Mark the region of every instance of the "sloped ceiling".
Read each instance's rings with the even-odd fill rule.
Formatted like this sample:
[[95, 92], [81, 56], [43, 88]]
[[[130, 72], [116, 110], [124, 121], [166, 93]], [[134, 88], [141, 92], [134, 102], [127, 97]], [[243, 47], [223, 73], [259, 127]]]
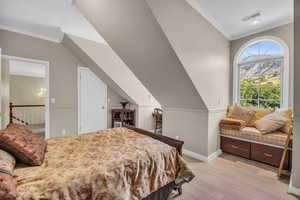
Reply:
[[163, 107], [176, 108], [199, 109], [206, 109], [205, 105], [177, 56], [153, 15], [147, 3], [143, 0], [129, 0], [125, 1], [115, 0], [77, 0], [75, 4], [85, 16], [94, 26], [105, 39], [111, 47], [119, 56], [152, 94], [160, 103]]
[[156, 100], [150, 93], [128, 68], [125, 64], [114, 52], [109, 46], [88, 40], [78, 37], [70, 35], [66, 35], [62, 43], [78, 57], [88, 66], [104, 81], [108, 84], [123, 97], [138, 105], [143, 106], [152, 106], [159, 107], [160, 105]]
[[106, 43], [104, 39], [101, 36], [82, 15], [70, 0], [28, 0], [24, 1], [16, 0], [0, 0], [0, 28], [27, 34], [54, 41], [59, 42], [63, 39], [63, 33], [68, 33], [87, 39], [101, 43]]

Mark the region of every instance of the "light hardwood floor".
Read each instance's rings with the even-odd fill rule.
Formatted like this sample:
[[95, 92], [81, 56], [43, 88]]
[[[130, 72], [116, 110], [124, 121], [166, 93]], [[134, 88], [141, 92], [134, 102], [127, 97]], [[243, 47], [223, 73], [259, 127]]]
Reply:
[[209, 163], [205, 163], [186, 157], [185, 158], [190, 168], [192, 169], [196, 176], [192, 182], [183, 186], [183, 195], [175, 199], [177, 200], [296, 200], [300, 200], [300, 198], [287, 194], [289, 183], [289, 177], [278, 179], [276, 173], [276, 168], [253, 161], [248, 160], [227, 154], [224, 154]]

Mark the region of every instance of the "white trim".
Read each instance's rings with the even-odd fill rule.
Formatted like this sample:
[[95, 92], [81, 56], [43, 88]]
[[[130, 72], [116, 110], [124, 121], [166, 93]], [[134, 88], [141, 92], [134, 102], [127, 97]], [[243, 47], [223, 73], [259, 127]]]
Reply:
[[[156, 105], [140, 105], [136, 104], [138, 107], [143, 108], [162, 108], [160, 106]], [[131, 102], [130, 104], [132, 104]], [[133, 103], [133, 105], [134, 105], [134, 104]]]
[[84, 68], [79, 66], [78, 65], [77, 72], [77, 100], [78, 103], [77, 108], [77, 121], [78, 119], [77, 124], [77, 134], [78, 136], [81, 132], [81, 86], [80, 82], [81, 76], [81, 71], [80, 73], [81, 68]]
[[[200, 113], [218, 113], [227, 112], [227, 107], [225, 108], [217, 108], [201, 109], [196, 109], [180, 108], [163, 108], [165, 107], [161, 108], [165, 111], [181, 112], [185, 112]], [[151, 107], [153, 107], [152, 105]]]
[[197, 109], [181, 108], [163, 108], [165, 107], [161, 108], [165, 111], [182, 112], [186, 112], [201, 113], [208, 113], [209, 111], [205, 109]]
[[183, 154], [190, 157], [195, 159], [206, 163], [210, 162], [223, 153], [222, 152], [220, 149], [215, 152], [209, 156], [207, 157], [197, 153], [190, 151], [186, 149], [183, 149]]
[[294, 22], [293, 17], [292, 19], [288, 19], [284, 20], [280, 23], [275, 23], [277, 24], [270, 25], [260, 28], [256, 29], [256, 30], [241, 34], [239, 34], [235, 36], [230, 37], [229, 40], [233, 41], [236, 40], [249, 36], [260, 33], [266, 31], [282, 26], [289, 24]]
[[264, 36], [260, 37], [257, 37], [249, 41], [242, 45], [234, 56], [233, 67], [233, 104], [235, 104], [239, 103], [239, 71], [238, 62], [239, 58], [244, 51], [245, 50], [250, 46], [254, 44], [259, 42], [268, 41], [273, 42], [281, 46], [284, 50], [284, 65], [281, 69], [281, 107], [283, 108], [287, 108], [289, 104], [289, 73], [290, 69], [289, 60], [289, 55], [290, 53], [289, 48], [285, 41], [278, 37], [272, 36]]
[[217, 20], [204, 9], [201, 6], [199, 2], [196, 1], [198, 0], [186, 0], [190, 5], [191, 6], [211, 24], [220, 32], [224, 35], [225, 38], [231, 41], [239, 39], [252, 35], [263, 32], [269, 30], [288, 24], [293, 23], [294, 20], [293, 17], [287, 17], [289, 18], [283, 20], [280, 22], [273, 23], [256, 29], [257, 30], [248, 31], [248, 32], [235, 35], [230, 34], [221, 24], [217, 22]]
[[41, 39], [46, 40], [51, 42], [60, 43], [61, 43], [64, 37], [64, 32], [61, 31], [62, 35], [62, 37], [60, 38], [53, 38], [38, 34], [28, 31], [17, 29], [7, 26], [3, 25], [0, 24], [0, 29], [1, 29], [17, 33], [25, 35], [32, 37]]
[[299, 196], [300, 196], [300, 188], [293, 187], [292, 184], [292, 180], [290, 180], [289, 188], [288, 189], [288, 193], [293, 194]]
[[16, 60], [18, 61], [36, 63], [45, 65], [45, 71], [46, 89], [45, 108], [45, 137], [46, 139], [50, 138], [50, 111], [49, 100], [50, 94], [49, 96], [50, 86], [50, 75], [49, 70], [50, 62], [42, 60], [32, 59], [20, 57], [5, 55], [1, 55], [2, 59], [12, 60]]
[[221, 108], [211, 109], [210, 108], [208, 112], [211, 113], [222, 113], [227, 112], [227, 108], [228, 110], [227, 106], [226, 108]]

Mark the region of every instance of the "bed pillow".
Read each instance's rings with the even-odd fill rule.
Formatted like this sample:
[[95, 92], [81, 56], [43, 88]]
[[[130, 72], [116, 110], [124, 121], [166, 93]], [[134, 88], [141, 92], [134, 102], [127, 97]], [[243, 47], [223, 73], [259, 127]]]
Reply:
[[263, 134], [265, 134], [273, 132], [285, 126], [288, 121], [288, 119], [279, 114], [280, 113], [275, 112], [268, 115], [267, 115], [259, 120], [258, 119], [255, 123], [255, 127]]
[[13, 176], [4, 173], [0, 173], [0, 199], [3, 200], [15, 200], [16, 198], [16, 182]]
[[16, 197], [16, 184], [14, 179], [12, 175], [15, 165], [16, 161], [14, 157], [5, 151], [0, 149], [0, 195], [1, 199], [9, 200], [17, 198]]
[[12, 125], [5, 129], [0, 131], [0, 148], [1, 148], [15, 156], [18, 159], [24, 163], [29, 165], [36, 166], [40, 165], [43, 163], [46, 146], [46, 141], [42, 138], [37, 135], [33, 134], [30, 130], [25, 127], [20, 127], [16, 125]]
[[12, 155], [1, 149], [0, 150], [0, 173], [4, 173], [12, 175], [16, 162], [15, 158]]
[[253, 117], [255, 113], [255, 111], [253, 109], [242, 107], [238, 105], [235, 105], [232, 109], [228, 117], [230, 118], [242, 120], [246, 122], [247, 125], [249, 122]]

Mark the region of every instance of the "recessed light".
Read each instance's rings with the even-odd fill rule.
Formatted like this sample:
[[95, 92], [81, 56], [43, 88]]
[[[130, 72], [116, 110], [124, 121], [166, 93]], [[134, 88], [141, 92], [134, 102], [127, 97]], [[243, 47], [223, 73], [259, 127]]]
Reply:
[[260, 23], [260, 20], [255, 20], [251, 22], [251, 25], [255, 26], [256, 25]]

